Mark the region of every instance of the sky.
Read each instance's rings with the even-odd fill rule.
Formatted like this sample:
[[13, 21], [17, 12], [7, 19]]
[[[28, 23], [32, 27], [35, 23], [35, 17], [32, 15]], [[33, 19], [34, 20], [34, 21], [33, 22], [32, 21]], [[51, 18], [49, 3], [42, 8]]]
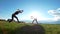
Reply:
[[0, 19], [11, 19], [11, 15], [18, 9], [22, 9], [23, 11], [23, 13], [17, 15], [18, 19], [21, 20], [31, 20], [32, 19], [31, 16], [33, 16], [33, 20], [35, 18], [37, 18], [37, 20], [60, 20], [60, 0], [0, 0]]

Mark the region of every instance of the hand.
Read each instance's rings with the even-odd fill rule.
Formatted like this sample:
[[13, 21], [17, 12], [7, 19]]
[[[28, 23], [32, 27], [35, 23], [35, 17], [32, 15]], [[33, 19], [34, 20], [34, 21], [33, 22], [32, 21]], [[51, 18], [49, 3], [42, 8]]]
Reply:
[[21, 14], [23, 11], [24, 10], [21, 10]]

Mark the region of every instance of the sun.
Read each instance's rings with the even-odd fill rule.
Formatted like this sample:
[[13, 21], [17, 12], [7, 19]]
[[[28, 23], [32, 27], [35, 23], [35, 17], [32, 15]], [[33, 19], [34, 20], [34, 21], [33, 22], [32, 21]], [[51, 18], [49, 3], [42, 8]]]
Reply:
[[37, 12], [38, 11], [34, 11], [30, 13], [29, 16], [31, 19], [37, 18], [35, 19], [39, 20], [42, 20], [43, 19], [41, 13]]

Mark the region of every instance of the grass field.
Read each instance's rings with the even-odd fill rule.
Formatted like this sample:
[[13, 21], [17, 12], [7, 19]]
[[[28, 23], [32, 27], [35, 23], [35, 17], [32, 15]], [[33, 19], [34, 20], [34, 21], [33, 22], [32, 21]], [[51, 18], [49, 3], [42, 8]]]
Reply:
[[[0, 34], [15, 34], [12, 32], [16, 30], [15, 29], [26, 25], [30, 25], [31, 26], [35, 24], [29, 24], [25, 23], [27, 24], [23, 23], [19, 23], [13, 22], [10, 23], [6, 21], [0, 21]], [[60, 34], [60, 24], [38, 24], [44, 27], [46, 34]]]

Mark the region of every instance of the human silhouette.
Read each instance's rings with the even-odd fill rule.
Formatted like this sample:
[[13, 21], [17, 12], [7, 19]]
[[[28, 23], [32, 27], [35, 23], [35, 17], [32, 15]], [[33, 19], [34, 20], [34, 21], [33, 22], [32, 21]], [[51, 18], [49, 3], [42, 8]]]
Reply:
[[33, 18], [35, 19], [31, 22], [33, 23], [36, 22], [38, 24], [37, 18]]
[[37, 18], [35, 18], [32, 16], [31, 15], [31, 19], [33, 19], [32, 24], [35, 22], [38, 24]]
[[23, 12], [23, 10], [16, 9], [18, 10], [14, 13], [13, 13], [11, 18], [12, 18], [10, 22], [14, 20], [15, 17], [19, 23], [19, 20], [17, 16], [15, 15], [19, 15], [18, 14]]

